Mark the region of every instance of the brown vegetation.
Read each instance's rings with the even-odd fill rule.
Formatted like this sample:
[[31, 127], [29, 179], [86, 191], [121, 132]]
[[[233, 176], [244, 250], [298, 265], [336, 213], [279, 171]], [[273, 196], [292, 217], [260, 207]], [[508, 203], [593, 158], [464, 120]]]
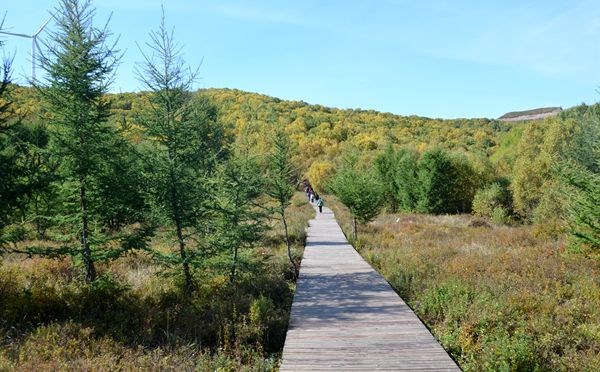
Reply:
[[[242, 252], [243, 267], [233, 284], [228, 279], [229, 256], [217, 257], [207, 264], [207, 268], [195, 278], [199, 284], [189, 300], [183, 292], [177, 278], [161, 275], [161, 267], [141, 251], [97, 267], [102, 276], [92, 284], [81, 285], [82, 269], [69, 259], [25, 258], [14, 254], [6, 256], [0, 266], [0, 370], [218, 370], [275, 370], [284, 341], [293, 293], [292, 273], [288, 261], [281, 223], [274, 220], [270, 231], [259, 248]], [[289, 226], [295, 260], [300, 260], [308, 220], [314, 215], [314, 210], [306, 203], [303, 195], [297, 193], [289, 209]], [[161, 233], [152, 242], [153, 248], [169, 250], [173, 238]]]
[[[381, 273], [416, 312], [464, 370], [600, 370], [600, 263], [568, 252], [564, 239], [549, 240], [537, 235], [535, 226], [520, 226], [484, 225], [467, 215], [451, 215], [384, 214], [362, 230], [355, 245], [364, 258]], [[330, 196], [328, 205], [332, 206], [347, 235], [351, 230], [351, 217], [343, 207]]]

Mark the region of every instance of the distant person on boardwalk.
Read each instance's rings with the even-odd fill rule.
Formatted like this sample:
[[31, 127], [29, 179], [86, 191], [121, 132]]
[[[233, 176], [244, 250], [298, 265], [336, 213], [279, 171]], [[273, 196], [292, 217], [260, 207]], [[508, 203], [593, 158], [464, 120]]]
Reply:
[[322, 210], [324, 203], [323, 199], [321, 197], [317, 195], [317, 199], [316, 204], [318, 206], [320, 214], [321, 212], [322, 214]]

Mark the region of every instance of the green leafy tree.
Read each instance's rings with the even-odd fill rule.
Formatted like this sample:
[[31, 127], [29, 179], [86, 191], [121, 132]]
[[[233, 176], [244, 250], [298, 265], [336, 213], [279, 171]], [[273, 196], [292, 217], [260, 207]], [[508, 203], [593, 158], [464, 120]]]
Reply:
[[416, 207], [417, 211], [424, 213], [455, 213], [451, 201], [454, 195], [457, 178], [457, 173], [453, 163], [449, 156], [445, 151], [438, 149], [434, 149], [424, 153], [419, 160], [418, 166], [419, 197]]
[[560, 186], [553, 168], [561, 162], [572, 162], [591, 172], [598, 172], [598, 166], [595, 162], [594, 153], [594, 147], [600, 137], [600, 114], [598, 106], [587, 106], [583, 105], [570, 110], [556, 118], [546, 120], [542, 122], [532, 122], [526, 128], [518, 145], [512, 185], [515, 210], [527, 221], [545, 223], [549, 220], [564, 217], [567, 213], [567, 203], [565, 198], [560, 197]]
[[396, 173], [398, 169], [398, 155], [394, 150], [392, 146], [389, 144], [385, 151], [381, 153], [376, 157], [374, 162], [378, 177], [383, 187], [384, 197], [389, 209], [391, 213], [397, 212], [399, 204], [398, 199], [399, 193]]
[[400, 209], [404, 211], [415, 211], [419, 196], [419, 191], [417, 174], [418, 170], [418, 155], [415, 151], [404, 149], [400, 149], [397, 154], [397, 158], [396, 169], [394, 173], [394, 180], [397, 190], [397, 198]]
[[256, 162], [252, 159], [244, 156], [237, 156], [220, 165], [216, 177], [216, 181], [212, 190], [214, 203], [212, 207], [214, 212], [211, 222], [213, 223], [214, 235], [211, 239], [220, 251], [232, 252], [232, 263], [230, 269], [230, 281], [234, 280], [238, 266], [240, 249], [248, 249], [261, 239], [266, 228], [266, 209], [260, 204], [261, 198], [264, 194], [265, 181]]
[[477, 216], [489, 218], [496, 223], [507, 223], [512, 213], [512, 196], [508, 187], [509, 183], [506, 179], [501, 179], [488, 186], [477, 191], [473, 200], [472, 213]]
[[484, 188], [490, 183], [493, 171], [485, 166], [485, 161], [479, 161], [479, 165], [484, 167], [476, 169], [474, 164], [480, 159], [472, 154], [467, 154], [463, 152], [454, 152], [449, 154], [455, 178], [451, 184], [450, 197], [446, 202], [446, 211], [452, 213], [470, 213], [472, 209], [472, 203], [477, 190]]
[[224, 156], [221, 146], [224, 140], [223, 131], [217, 120], [217, 110], [205, 100], [196, 97], [190, 92], [198, 72], [190, 70], [184, 62], [180, 48], [174, 40], [173, 32], [166, 29], [164, 14], [158, 30], [150, 32], [150, 42], [146, 44], [149, 53], [143, 52], [145, 61], [137, 68], [137, 75], [142, 84], [150, 91], [147, 107], [137, 120], [149, 141], [145, 152], [146, 174], [149, 192], [149, 201], [154, 214], [161, 217], [175, 230], [177, 238], [177, 250], [175, 254], [163, 258], [168, 262], [181, 265], [186, 290], [193, 288], [192, 265], [197, 266], [201, 256], [200, 244], [189, 246], [196, 240], [186, 238], [201, 235], [206, 231], [205, 218], [209, 212], [207, 200], [210, 192], [207, 188], [209, 177], [215, 166], [217, 157]]
[[366, 224], [374, 219], [381, 211], [384, 201], [383, 195], [384, 189], [373, 170], [357, 169], [356, 160], [350, 157], [342, 169], [334, 177], [329, 184], [329, 188], [350, 211], [353, 217], [353, 240], [356, 241], [357, 237], [357, 222], [361, 224]]
[[295, 169], [291, 164], [292, 151], [291, 146], [291, 142], [283, 130], [277, 130], [273, 138], [272, 143], [273, 149], [268, 159], [269, 169], [268, 177], [267, 194], [276, 201], [276, 212], [279, 216], [283, 225], [288, 257], [294, 273], [294, 279], [296, 279], [298, 272], [298, 268], [292, 256], [291, 247], [286, 214], [286, 209], [290, 205], [298, 179], [297, 173]]
[[122, 251], [107, 249], [99, 253], [105, 242], [98, 234], [91, 236], [99, 216], [94, 211], [101, 207], [90, 205], [101, 186], [98, 177], [108, 162], [117, 133], [107, 122], [110, 112], [109, 102], [105, 96], [112, 81], [119, 56], [113, 44], [109, 44], [110, 33], [106, 28], [100, 29], [94, 25], [94, 11], [89, 1], [63, 0], [53, 14], [58, 28], [50, 34], [50, 41], [46, 43], [47, 51], [39, 60], [46, 73], [45, 83], [39, 86], [39, 90], [51, 116], [49, 127], [53, 155], [61, 160], [62, 192], [67, 198], [67, 215], [61, 217], [63, 223], [71, 224], [80, 238], [80, 247], [63, 247], [63, 253], [80, 256], [86, 268], [86, 281], [93, 281], [96, 277], [95, 260], [101, 258], [114, 258]]
[[526, 219], [531, 219], [540, 201], [541, 191], [550, 176], [551, 159], [548, 154], [542, 151], [544, 139], [547, 129], [548, 121], [530, 123], [524, 131], [523, 135], [517, 147], [517, 156], [514, 167], [513, 174], [513, 181], [511, 185], [513, 193], [515, 211], [520, 215]]

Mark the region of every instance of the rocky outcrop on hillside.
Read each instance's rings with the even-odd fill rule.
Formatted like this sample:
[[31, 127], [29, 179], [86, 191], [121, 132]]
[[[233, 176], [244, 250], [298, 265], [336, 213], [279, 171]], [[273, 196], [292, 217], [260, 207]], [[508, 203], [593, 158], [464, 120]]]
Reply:
[[547, 117], [555, 116], [563, 110], [559, 107], [548, 107], [546, 108], [540, 108], [531, 110], [512, 112], [507, 113], [503, 115], [498, 119], [501, 121], [509, 122], [516, 121], [520, 121], [539, 120], [543, 119]]

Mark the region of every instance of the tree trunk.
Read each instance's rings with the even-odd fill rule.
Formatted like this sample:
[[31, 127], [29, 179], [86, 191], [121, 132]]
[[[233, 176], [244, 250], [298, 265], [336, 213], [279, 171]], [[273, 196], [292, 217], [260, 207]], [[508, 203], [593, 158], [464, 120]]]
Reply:
[[289, 237], [287, 222], [285, 216], [285, 212], [281, 212], [284, 227], [285, 237], [286, 240], [288, 257], [292, 266], [293, 270], [293, 275], [294, 280], [297, 280], [298, 274], [298, 268], [297, 268], [292, 256], [291, 251], [291, 243]]
[[396, 213], [398, 210], [398, 204], [394, 197], [390, 196], [391, 204], [391, 211], [389, 212]]
[[37, 195], [33, 198], [34, 202], [34, 211], [35, 217], [36, 235], [37, 239], [43, 239], [43, 235], [41, 225], [39, 213], [39, 203]]
[[80, 178], [80, 204], [82, 215], [82, 234], [81, 241], [83, 257], [84, 263], [86, 267], [86, 282], [93, 282], [96, 278], [96, 271], [89, 244], [88, 237], [88, 222], [87, 209], [86, 190], [84, 180]]
[[[234, 242], [233, 245], [234, 253], [230, 276], [230, 283], [232, 283], [235, 278], [238, 259], [238, 243]], [[239, 217], [238, 218], [237, 212], [240, 206], [239, 193], [238, 189], [235, 194], [235, 205], [234, 214], [232, 218], [232, 226], [237, 226]]]
[[187, 255], [185, 249], [185, 243], [183, 238], [182, 229], [182, 224], [178, 221], [176, 222], [177, 228], [177, 234], [179, 245], [179, 251], [182, 262], [183, 269], [185, 281], [185, 287], [188, 291], [192, 289], [192, 279], [188, 261], [187, 260]]
[[192, 278], [185, 248], [185, 243], [182, 231], [183, 228], [179, 208], [178, 196], [173, 168], [170, 169], [171, 189], [170, 187], [171, 194], [171, 206], [176, 227], [177, 237], [179, 245], [179, 250], [183, 271], [185, 283], [185, 290], [189, 292], [193, 286]]
[[230, 282], [233, 282], [234, 279], [236, 274], [236, 270], [238, 257], [238, 247], [236, 244], [234, 248], [234, 253], [233, 262], [231, 267], [230, 278]]
[[353, 217], [353, 241], [354, 243], [357, 239], [357, 222], [356, 217]]

